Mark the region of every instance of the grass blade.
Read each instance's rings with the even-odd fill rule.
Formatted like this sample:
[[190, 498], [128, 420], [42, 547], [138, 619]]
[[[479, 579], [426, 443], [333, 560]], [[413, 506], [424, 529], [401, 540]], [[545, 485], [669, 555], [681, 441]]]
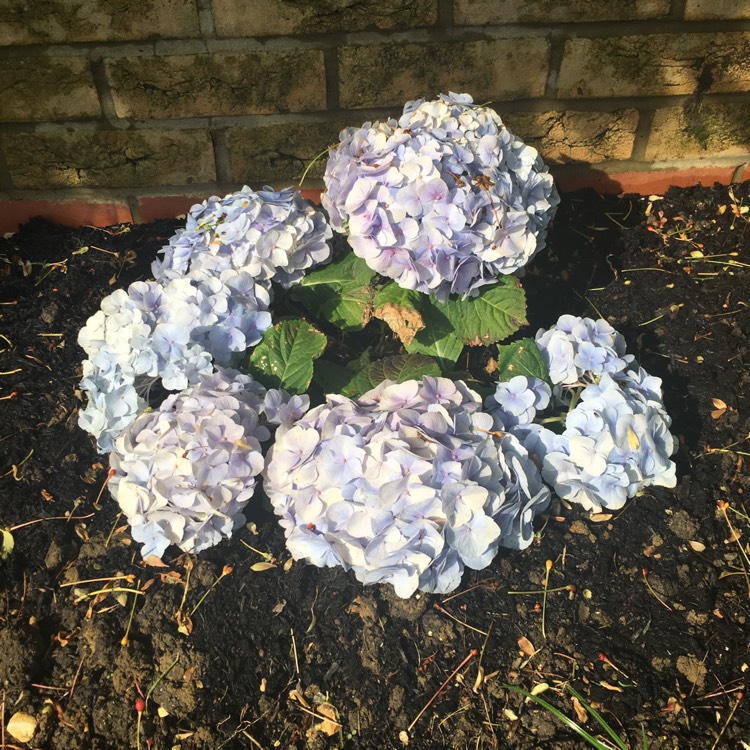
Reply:
[[590, 734], [578, 724], [554, 706], [543, 699], [519, 687], [505, 684], [503, 688], [520, 694], [532, 700], [544, 708], [554, 716], [565, 726], [573, 731], [588, 742], [589, 744], [597, 750], [618, 750], [608, 743], [605, 743]]
[[621, 739], [597, 711], [568, 683], [567, 689], [584, 707], [586, 711], [590, 714], [609, 736], [620, 750], [628, 750], [628, 747], [623, 743]]

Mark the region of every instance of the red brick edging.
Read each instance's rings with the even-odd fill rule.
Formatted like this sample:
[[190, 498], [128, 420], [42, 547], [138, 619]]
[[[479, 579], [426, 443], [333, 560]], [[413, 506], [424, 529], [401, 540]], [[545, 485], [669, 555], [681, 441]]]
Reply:
[[[716, 182], [727, 184], [731, 183], [736, 167], [706, 167], [686, 170], [667, 170], [610, 174], [595, 171], [577, 175], [556, 175], [556, 183], [562, 192], [570, 192], [587, 186], [601, 193], [638, 193], [646, 195], [663, 193], [671, 186], [686, 187], [697, 184], [712, 185]], [[124, 200], [101, 201], [20, 199], [0, 202], [0, 234], [17, 231], [18, 226], [38, 216], [63, 225], [74, 227], [85, 225], [94, 226], [105, 226], [133, 222], [133, 216], [128, 203]], [[161, 218], [169, 218], [185, 213], [191, 206], [206, 196], [178, 195], [139, 198], [138, 202], [140, 222], [146, 222]], [[320, 189], [303, 190], [304, 197], [318, 201], [320, 196]]]

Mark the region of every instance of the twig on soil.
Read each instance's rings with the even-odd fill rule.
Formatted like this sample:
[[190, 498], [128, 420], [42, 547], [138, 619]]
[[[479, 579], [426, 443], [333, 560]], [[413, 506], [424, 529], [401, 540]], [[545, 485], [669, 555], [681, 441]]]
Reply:
[[715, 750], [719, 744], [724, 734], [736, 711], [739, 704], [743, 698], [743, 693], [739, 692], [735, 697], [735, 702], [732, 708], [728, 717], [714, 743], [711, 748], [711, 750]]
[[742, 572], [745, 578], [748, 591], [748, 598], [750, 598], [750, 559], [748, 555], [740, 541], [741, 533], [734, 528], [727, 513], [727, 508], [731, 508], [730, 504], [726, 501], [720, 500], [718, 503], [718, 507], [722, 513], [727, 524], [730, 530], [730, 538], [726, 541], [735, 541], [740, 551], [740, 559], [742, 566]]
[[85, 652], [82, 656], [77, 669], [70, 688], [68, 694], [68, 698], [72, 699], [78, 679], [81, 669], [86, 655]]
[[598, 659], [612, 668], [628, 680], [632, 679], [622, 670], [618, 667], [601, 651], [598, 655]]
[[232, 573], [233, 567], [225, 564], [220, 575], [212, 584], [202, 596], [194, 607], [192, 608], [188, 614], [188, 619], [190, 619], [200, 607], [211, 592], [222, 579]]
[[642, 568], [642, 573], [644, 581], [649, 591], [664, 607], [670, 611], [673, 611], [671, 607], [661, 598], [653, 588], [650, 583], [648, 579], [648, 568]]
[[295, 637], [293, 627], [290, 631], [292, 646], [292, 652], [295, 665], [295, 672], [298, 677], [300, 674], [298, 655]]
[[479, 655], [479, 649], [474, 648], [470, 652], [458, 666], [449, 676], [416, 716], [407, 729], [407, 733], [410, 732], [422, 716], [442, 692], [450, 682], [465, 666], [472, 659]]
[[111, 479], [116, 473], [116, 469], [110, 469], [107, 474], [105, 479], [101, 486], [93, 506], [97, 511], [101, 509], [100, 500], [105, 488]]
[[553, 561], [549, 558], [545, 563], [545, 576], [543, 590], [542, 615], [541, 624], [541, 630], [543, 638], [546, 640], [546, 608], [550, 573], [553, 566]]
[[489, 633], [481, 630], [470, 625], [464, 621], [456, 617], [442, 607], [438, 604], [434, 602], [433, 607], [438, 611], [449, 617], [453, 621], [470, 630], [486, 637], [489, 637]]
[[60, 520], [70, 521], [71, 520], [84, 520], [93, 517], [94, 513], [83, 516], [68, 516], [70, 515], [55, 517], [49, 517], [37, 519], [19, 524], [8, 529], [8, 531], [12, 532], [31, 525], [47, 521]]
[[79, 596], [74, 600], [74, 604], [77, 604], [86, 599], [97, 596], [101, 594], [120, 593], [140, 595], [144, 595], [144, 592], [140, 590], [123, 587], [113, 587], [96, 590], [92, 592], [88, 592]]
[[135, 574], [119, 574], [115, 576], [81, 580], [59, 584], [61, 588], [66, 587], [81, 585], [89, 583], [109, 582], [110, 581], [125, 580], [131, 584], [135, 579]]
[[[11, 474], [16, 481], [19, 481], [18, 470], [30, 459], [34, 452], [33, 447], [19, 464], [13, 464], [9, 470], [0, 476], [1, 479]], [[18, 394], [15, 391], [7, 397], [0, 398], [0, 400], [6, 400], [14, 397]], [[16, 528], [20, 528], [24, 525], [29, 525], [34, 521], [11, 528], [11, 531]]]

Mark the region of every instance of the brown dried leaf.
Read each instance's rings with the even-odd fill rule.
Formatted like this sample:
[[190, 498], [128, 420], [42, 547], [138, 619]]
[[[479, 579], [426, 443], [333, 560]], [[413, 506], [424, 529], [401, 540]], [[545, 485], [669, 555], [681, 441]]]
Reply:
[[163, 562], [160, 558], [155, 555], [150, 555], [142, 561], [147, 566], [151, 567], [168, 568], [169, 566]]
[[531, 657], [536, 653], [536, 650], [532, 643], [524, 636], [519, 637], [517, 642], [520, 649], [525, 655]]
[[578, 719], [581, 724], [585, 724], [589, 718], [588, 713], [582, 705], [577, 697], [573, 696], [571, 697], [574, 710]]
[[372, 314], [375, 318], [383, 320], [394, 332], [405, 345], [411, 344], [418, 331], [425, 327], [422, 317], [418, 311], [405, 306], [400, 306], [390, 303], [384, 305], [375, 309]]
[[308, 736], [312, 734], [322, 733], [330, 737], [336, 734], [342, 725], [337, 721], [337, 717], [336, 710], [330, 704], [322, 703], [316, 707], [316, 713], [325, 717], [323, 720], [315, 724], [308, 732]]
[[600, 686], [610, 691], [622, 693], [625, 691], [621, 687], [617, 686], [603, 680], [599, 682]]
[[716, 398], [712, 398], [712, 403], [715, 408], [711, 413], [711, 417], [714, 419], [718, 419], [726, 412], [728, 407], [725, 402], [720, 399]]
[[728, 544], [739, 541], [741, 537], [741, 531], [738, 529], [733, 529], [732, 532], [728, 538], [724, 540], [724, 544]]
[[182, 575], [177, 571], [171, 570], [164, 573], [160, 573], [159, 576], [162, 583], [169, 584], [177, 584], [182, 582]]
[[192, 679], [196, 670], [195, 665], [185, 670], [182, 678], [184, 683], [189, 683]]

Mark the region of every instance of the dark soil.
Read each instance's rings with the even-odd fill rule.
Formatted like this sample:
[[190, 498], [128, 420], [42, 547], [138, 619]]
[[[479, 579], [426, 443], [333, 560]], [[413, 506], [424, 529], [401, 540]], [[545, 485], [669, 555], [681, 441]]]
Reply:
[[[646, 369], [664, 379], [665, 397], [679, 441], [677, 489], [647, 491], [613, 516], [592, 517], [557, 503], [531, 548], [522, 553], [502, 552], [486, 571], [467, 573], [460, 589], [447, 597], [424, 595], [402, 602], [388, 586], [361, 587], [349, 573], [289, 563], [280, 527], [260, 507], [237, 537], [193, 561], [170, 550], [164, 568], [146, 567], [105, 488], [108, 465], [77, 425], [81, 352], [76, 333], [110, 290], [149, 275], [149, 262], [179, 223], [70, 230], [34, 220], [0, 246], [0, 527], [13, 528], [15, 547], [0, 564], [0, 698], [4, 725], [18, 710], [33, 715], [39, 726], [29, 746], [53, 750], [113, 749], [368, 748], [408, 748], [580, 748], [586, 744], [544, 708], [503, 687], [508, 682], [539, 694], [580, 724], [587, 717], [565, 688], [569, 682], [632, 748], [670, 748], [749, 748], [750, 710], [741, 696], [748, 680], [750, 596], [746, 557], [750, 530], [746, 460], [750, 452], [750, 410], [747, 403], [750, 350], [750, 214], [740, 211], [750, 200], [750, 182], [734, 187], [734, 201], [726, 187], [674, 189], [662, 197], [603, 197], [587, 191], [565, 196], [548, 243], [523, 282], [529, 296], [531, 323], [527, 335], [552, 324], [562, 312], [604, 316], [622, 332]], [[552, 561], [546, 605], [542, 593], [547, 560]], [[584, 726], [596, 736], [604, 731], [591, 717]], [[136, 698], [147, 697], [139, 726]], [[482, 652], [454, 673], [474, 648]], [[3, 748], [17, 741], [4, 732]], [[83, 582], [120, 575], [118, 581]], [[225, 565], [233, 570], [216, 583]]]

